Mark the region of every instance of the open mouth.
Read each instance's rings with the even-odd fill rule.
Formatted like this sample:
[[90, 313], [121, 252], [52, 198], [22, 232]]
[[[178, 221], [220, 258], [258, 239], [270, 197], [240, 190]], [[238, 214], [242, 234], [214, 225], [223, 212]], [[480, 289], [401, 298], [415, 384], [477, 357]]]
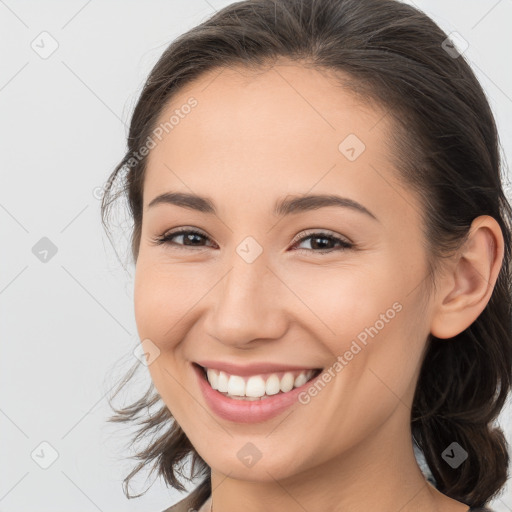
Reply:
[[237, 400], [247, 400], [249, 401], [267, 399], [275, 395], [283, 394], [300, 387], [304, 386], [309, 382], [317, 377], [324, 369], [316, 369], [289, 371], [277, 372], [247, 376], [244, 377], [230, 374], [214, 369], [208, 369], [196, 363], [192, 364], [199, 369], [203, 378], [207, 381], [211, 388], [228, 397]]

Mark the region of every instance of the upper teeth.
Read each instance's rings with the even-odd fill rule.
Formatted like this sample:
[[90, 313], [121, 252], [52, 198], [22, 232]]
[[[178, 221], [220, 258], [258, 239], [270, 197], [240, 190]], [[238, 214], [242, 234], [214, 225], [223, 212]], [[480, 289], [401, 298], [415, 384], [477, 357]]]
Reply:
[[219, 391], [234, 396], [261, 397], [265, 395], [273, 395], [282, 392], [287, 392], [296, 387], [304, 385], [314, 374], [316, 370], [294, 371], [286, 372], [282, 374], [257, 375], [246, 378], [235, 375], [231, 375], [215, 369], [207, 369], [207, 378], [212, 388]]

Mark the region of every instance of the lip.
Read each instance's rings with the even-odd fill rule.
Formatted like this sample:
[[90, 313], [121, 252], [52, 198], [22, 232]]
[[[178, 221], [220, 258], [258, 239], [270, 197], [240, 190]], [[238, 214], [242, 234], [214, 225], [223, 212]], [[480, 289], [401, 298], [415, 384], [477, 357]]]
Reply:
[[254, 363], [247, 365], [239, 365], [231, 363], [209, 360], [211, 361], [195, 361], [195, 363], [205, 368], [221, 370], [231, 375], [244, 376], [263, 374], [277, 373], [289, 371], [297, 371], [318, 370], [319, 368], [304, 367], [300, 366], [280, 365], [266, 362]]
[[193, 363], [191, 366], [196, 374], [201, 391], [206, 402], [212, 412], [222, 419], [238, 423], [256, 423], [266, 421], [282, 413], [294, 404], [298, 402], [298, 395], [314, 383], [323, 374], [321, 372], [302, 386], [293, 389], [286, 393], [279, 393], [268, 398], [255, 401], [247, 401], [232, 399], [213, 389], [208, 382], [203, 370], [198, 364]]

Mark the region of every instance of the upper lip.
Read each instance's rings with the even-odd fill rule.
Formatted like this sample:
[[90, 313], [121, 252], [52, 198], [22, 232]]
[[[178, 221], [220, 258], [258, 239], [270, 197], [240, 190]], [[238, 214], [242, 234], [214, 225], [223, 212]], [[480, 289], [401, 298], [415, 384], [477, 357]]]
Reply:
[[317, 370], [321, 368], [315, 368], [302, 366], [277, 364], [266, 362], [254, 363], [243, 365], [219, 361], [196, 361], [195, 363], [205, 368], [221, 370], [231, 375], [246, 376], [276, 372]]

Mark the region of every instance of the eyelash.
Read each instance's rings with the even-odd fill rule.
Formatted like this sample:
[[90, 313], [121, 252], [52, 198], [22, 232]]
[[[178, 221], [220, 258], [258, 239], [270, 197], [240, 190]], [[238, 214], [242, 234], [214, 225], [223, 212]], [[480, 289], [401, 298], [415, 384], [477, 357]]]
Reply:
[[[353, 248], [354, 244], [348, 242], [332, 234], [320, 231], [313, 231], [294, 241], [294, 245], [295, 245], [309, 239], [320, 238], [328, 239], [337, 243], [342, 247], [336, 248], [315, 250], [313, 249], [298, 249], [297, 251], [301, 253], [316, 253], [320, 255], [324, 255], [337, 250], [345, 250]], [[194, 229], [180, 229], [176, 231], [165, 233], [162, 235], [156, 237], [151, 241], [157, 245], [169, 244], [181, 250], [194, 249], [194, 246], [186, 246], [182, 244], [177, 244], [170, 241], [178, 235], [193, 234], [209, 239], [209, 237], [203, 233]]]

